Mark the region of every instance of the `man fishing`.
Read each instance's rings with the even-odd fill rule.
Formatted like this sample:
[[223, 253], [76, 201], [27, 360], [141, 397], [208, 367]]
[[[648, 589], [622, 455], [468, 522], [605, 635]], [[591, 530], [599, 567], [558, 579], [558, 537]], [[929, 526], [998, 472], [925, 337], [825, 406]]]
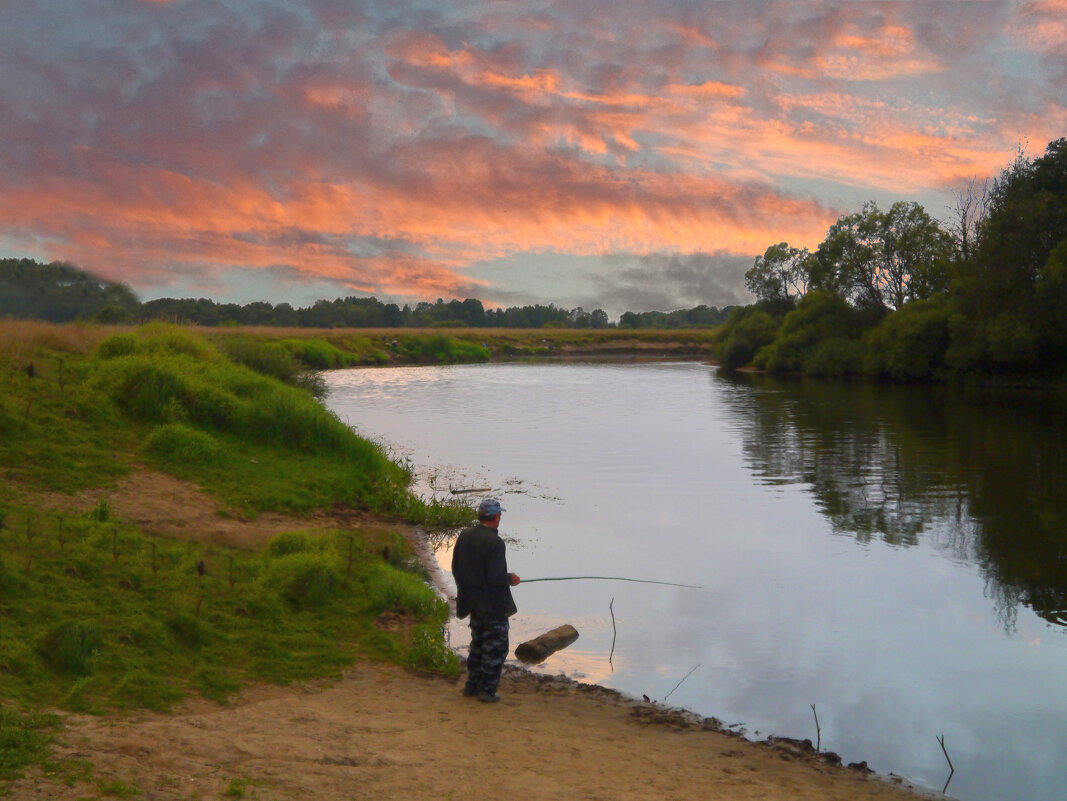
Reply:
[[462, 695], [476, 697], [479, 701], [490, 703], [500, 701], [496, 692], [509, 646], [509, 617], [517, 612], [510, 588], [521, 583], [518, 575], [508, 572], [504, 543], [498, 533], [502, 509], [497, 499], [485, 498], [477, 508], [478, 524], [462, 530], [453, 549], [452, 571], [457, 587], [456, 613], [460, 620], [470, 615], [471, 642], [467, 662], [468, 675]]

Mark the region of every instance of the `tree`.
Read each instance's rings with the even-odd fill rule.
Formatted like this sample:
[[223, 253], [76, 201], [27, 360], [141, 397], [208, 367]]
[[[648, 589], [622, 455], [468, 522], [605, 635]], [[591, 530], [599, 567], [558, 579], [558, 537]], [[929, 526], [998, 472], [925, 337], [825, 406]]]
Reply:
[[865, 203], [861, 212], [841, 217], [830, 228], [815, 257], [818, 266], [812, 270], [812, 283], [838, 292], [856, 306], [888, 311], [899, 308], [909, 301], [929, 298], [947, 289], [953, 245], [951, 237], [917, 203], [900, 201], [884, 213], [872, 202]]
[[811, 254], [806, 248], [799, 249], [790, 246], [785, 241], [768, 247], [763, 256], [756, 257], [752, 268], [745, 273], [745, 286], [758, 300], [785, 301], [796, 302], [807, 293], [812, 278], [811, 269], [813, 265]]
[[976, 177], [971, 179], [966, 188], [954, 192], [955, 204], [953, 210], [955, 218], [949, 232], [954, 238], [959, 261], [967, 261], [974, 255], [980, 244], [983, 227], [988, 216], [990, 199], [990, 189], [988, 179], [979, 184]]

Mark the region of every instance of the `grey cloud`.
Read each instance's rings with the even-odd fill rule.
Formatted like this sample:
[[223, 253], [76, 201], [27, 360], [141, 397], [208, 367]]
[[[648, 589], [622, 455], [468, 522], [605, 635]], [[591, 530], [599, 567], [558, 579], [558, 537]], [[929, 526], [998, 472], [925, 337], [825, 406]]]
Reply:
[[752, 258], [730, 254], [696, 253], [692, 254], [654, 254], [640, 257], [622, 256], [611, 257], [615, 270], [597, 277], [597, 302], [601, 307], [633, 311], [670, 311], [682, 308], [690, 308], [701, 304], [720, 307], [752, 302], [744, 287], [744, 272], [752, 266]]

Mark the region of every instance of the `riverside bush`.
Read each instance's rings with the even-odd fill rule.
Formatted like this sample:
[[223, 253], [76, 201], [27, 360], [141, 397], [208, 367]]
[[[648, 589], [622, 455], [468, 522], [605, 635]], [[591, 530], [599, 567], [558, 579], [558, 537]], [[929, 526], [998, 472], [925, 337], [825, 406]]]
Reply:
[[735, 309], [723, 330], [722, 339], [717, 348], [717, 357], [727, 370], [734, 370], [750, 364], [758, 350], [773, 341], [780, 324], [778, 320], [756, 306]]
[[427, 584], [414, 574], [399, 570], [386, 563], [374, 563], [366, 577], [367, 598], [372, 607], [379, 611], [392, 610], [433, 618], [442, 617], [447, 618], [448, 607]]
[[950, 342], [950, 320], [954, 313], [952, 306], [944, 298], [933, 298], [928, 300], [912, 301], [885, 318], [877, 327], [868, 332], [865, 338], [865, 353], [863, 361], [863, 372], [868, 375], [883, 376], [902, 381], [910, 381], [937, 378], [945, 369], [947, 352]]
[[451, 363], [489, 361], [491, 355], [489, 350], [476, 344], [439, 333], [436, 334], [405, 336], [398, 340], [397, 350], [403, 355], [417, 362]]
[[407, 656], [407, 661], [412, 667], [422, 670], [428, 670], [452, 676], [457, 675], [459, 671], [459, 663], [457, 655], [445, 645], [439, 631], [430, 624], [421, 624], [414, 629], [411, 646]]
[[814, 290], [805, 295], [794, 310], [786, 315], [773, 341], [759, 350], [751, 363], [770, 372], [794, 372], [804, 370], [805, 362], [821, 342], [833, 339], [846, 339], [859, 333], [860, 327], [859, 313], [850, 307], [844, 299], [833, 292]]

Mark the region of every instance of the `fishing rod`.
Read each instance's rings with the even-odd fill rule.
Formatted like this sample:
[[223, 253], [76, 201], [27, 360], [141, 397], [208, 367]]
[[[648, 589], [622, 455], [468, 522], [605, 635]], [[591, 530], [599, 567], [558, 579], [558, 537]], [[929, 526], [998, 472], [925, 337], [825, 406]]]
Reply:
[[602, 576], [575, 576], [571, 577], [554, 577], [527, 579], [521, 579], [521, 584], [537, 582], [556, 581], [585, 580], [599, 580], [622, 581], [637, 583], [655, 584], [678, 587], [698, 589], [703, 589], [698, 585], [694, 585], [671, 582], [620, 577]]

